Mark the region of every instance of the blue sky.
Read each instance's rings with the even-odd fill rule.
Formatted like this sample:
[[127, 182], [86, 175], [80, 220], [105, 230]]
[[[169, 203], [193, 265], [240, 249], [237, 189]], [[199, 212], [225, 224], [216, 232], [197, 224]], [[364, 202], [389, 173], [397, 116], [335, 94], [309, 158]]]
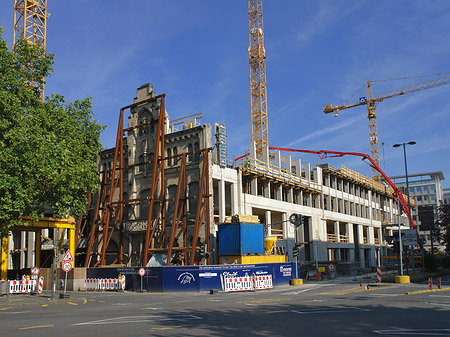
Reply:
[[[46, 94], [61, 93], [69, 101], [92, 96], [96, 120], [108, 127], [101, 136], [105, 148], [114, 146], [119, 109], [131, 103], [140, 84], [151, 82], [157, 94], [166, 93], [167, 110], [172, 120], [203, 111], [203, 121], [212, 124], [221, 121], [227, 124], [229, 160], [242, 154], [249, 148], [250, 127], [248, 48], [248, 17], [246, 0], [166, 0], [138, 1], [48, 0], [47, 51], [55, 54], [55, 75], [47, 79]], [[264, 25], [266, 56], [269, 141], [271, 146], [318, 150], [322, 149], [370, 153], [366, 107], [359, 107], [342, 111], [337, 119], [321, 111], [326, 104], [338, 104], [364, 95], [364, 84], [368, 81], [449, 72], [450, 2], [446, 0], [374, 1], [331, 0], [327, 1], [264, 0]], [[391, 176], [404, 174], [403, 154], [401, 148], [393, 149], [392, 144], [414, 140], [418, 144], [407, 147], [408, 173], [444, 171], [443, 187], [450, 187], [450, 85], [385, 100], [376, 108], [381, 167]], [[13, 34], [13, 0], [3, 0], [0, 5], [0, 25], [4, 27], [3, 37], [11, 47]], [[345, 157], [327, 161], [337, 167], [344, 165], [371, 177], [371, 169], [358, 158]], [[420, 82], [427, 78], [416, 78], [411, 80], [374, 83], [374, 94]], [[301, 155], [301, 159], [319, 163], [318, 157]]]

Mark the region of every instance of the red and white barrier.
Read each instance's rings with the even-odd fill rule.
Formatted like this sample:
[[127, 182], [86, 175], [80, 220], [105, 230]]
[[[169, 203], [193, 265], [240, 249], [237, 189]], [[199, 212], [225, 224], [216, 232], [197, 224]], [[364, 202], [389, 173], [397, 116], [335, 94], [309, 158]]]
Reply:
[[39, 279], [38, 290], [38, 294], [41, 294], [43, 290], [44, 281], [44, 277], [40, 277]]
[[381, 267], [377, 267], [377, 283], [381, 283], [382, 278], [381, 271]]
[[257, 289], [266, 289], [273, 288], [272, 277], [272, 275], [265, 275], [263, 276], [255, 276], [254, 279], [254, 288]]
[[120, 277], [122, 278], [114, 279], [85, 279], [85, 290], [97, 290], [102, 291], [104, 290], [123, 291], [125, 290], [125, 276]]
[[18, 281], [14, 280], [15, 281], [9, 281], [9, 293], [12, 294], [25, 293], [29, 293], [34, 292], [34, 291], [36, 287], [36, 280], [22, 280]]
[[236, 291], [241, 291], [252, 290], [254, 289], [252, 280], [253, 279], [249, 276], [245, 277], [239, 277], [225, 278], [224, 281], [224, 290], [225, 292]]
[[252, 290], [273, 288], [272, 279], [272, 275], [257, 276], [253, 275], [254, 276], [236, 277], [226, 277], [222, 279], [223, 290], [226, 292], [239, 291], [247, 291]]

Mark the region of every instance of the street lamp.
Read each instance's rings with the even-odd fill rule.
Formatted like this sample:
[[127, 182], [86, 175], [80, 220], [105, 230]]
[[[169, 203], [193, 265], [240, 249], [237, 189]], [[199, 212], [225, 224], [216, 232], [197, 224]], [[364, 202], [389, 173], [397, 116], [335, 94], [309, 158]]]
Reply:
[[[412, 218], [411, 211], [410, 200], [409, 191], [408, 174], [407, 170], [406, 149], [406, 145], [415, 145], [416, 143], [415, 141], [411, 141], [407, 143], [395, 144], [392, 146], [395, 148], [402, 146], [403, 146], [404, 158], [405, 168], [406, 190], [407, 188], [408, 210], [409, 215], [408, 218], [410, 228], [412, 227], [411, 218]], [[399, 250], [400, 257], [401, 271], [401, 275], [403, 275], [403, 269], [402, 256], [403, 258], [402, 249], [402, 240], [401, 236], [400, 219], [400, 212], [399, 214], [399, 240], [400, 252]], [[415, 269], [414, 254], [413, 252], [413, 254], [413, 273]]]
[[407, 143], [395, 144], [393, 146], [394, 148], [398, 147], [403, 146], [404, 157], [405, 169], [406, 187], [407, 191], [408, 207], [409, 216], [408, 220], [409, 222], [410, 228], [412, 227], [411, 220], [412, 215], [411, 214], [410, 198], [409, 194], [409, 190], [408, 173], [407, 168], [406, 149], [406, 145], [415, 145], [416, 143], [415, 141], [411, 141]]

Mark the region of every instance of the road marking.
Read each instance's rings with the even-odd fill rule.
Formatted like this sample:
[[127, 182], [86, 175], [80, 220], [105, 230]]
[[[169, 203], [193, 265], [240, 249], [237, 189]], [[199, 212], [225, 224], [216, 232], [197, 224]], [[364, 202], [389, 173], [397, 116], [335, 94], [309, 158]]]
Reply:
[[47, 307], [48, 305], [49, 304], [45, 304], [41, 305], [41, 307]]
[[430, 336], [450, 336], [450, 329], [400, 329], [398, 330], [377, 330], [373, 331], [374, 333], [382, 335], [409, 335]]
[[442, 295], [428, 295], [431, 297], [450, 297], [450, 296]]
[[345, 294], [361, 292], [370, 291], [370, 290], [371, 289], [367, 290], [364, 288], [359, 287], [357, 288], [352, 288], [345, 290], [339, 290], [326, 292], [320, 293], [315, 294], [318, 295], [324, 295], [341, 294]]
[[83, 304], [86, 304], [87, 303], [87, 299], [84, 299], [83, 297]]
[[450, 288], [443, 288], [439, 289], [429, 289], [417, 291], [407, 292], [404, 294], [408, 295], [424, 293], [433, 292], [442, 291], [446, 291], [450, 290]]
[[247, 304], [251, 303], [256, 304], [270, 303], [283, 301], [287, 301], [289, 299], [260, 299], [258, 300], [241, 301], [236, 303], [241, 304]]
[[169, 315], [165, 316], [159, 315], [151, 315], [147, 316], [126, 316], [107, 319], [78, 323], [72, 325], [94, 325], [113, 324], [136, 323], [154, 322], [163, 321], [180, 321], [195, 320], [199, 320], [203, 318], [193, 315]]
[[267, 314], [282, 313], [288, 312], [288, 310], [278, 310], [274, 311], [268, 311]]
[[180, 328], [183, 326], [175, 326], [173, 327], [166, 327], [156, 328], [152, 328], [152, 330], [168, 330]]
[[39, 326], [35, 326], [27, 327], [19, 328], [19, 330], [21, 330], [34, 329], [39, 328], [54, 327], [56, 325], [43, 325]]
[[22, 311], [18, 312], [5, 312], [5, 314], [20, 314], [32, 312], [33, 311]]
[[306, 289], [298, 291], [294, 291], [280, 294], [281, 295], [295, 295], [308, 291], [313, 290], [312, 288], [310, 289]]
[[12, 308], [0, 308], [0, 310], [7, 310]]
[[66, 303], [72, 305], [76, 306], [79, 304], [72, 302], [68, 302]]
[[424, 303], [433, 305], [446, 306], [450, 306], [450, 304], [440, 303], [426, 302]]
[[325, 307], [327, 308], [318, 308], [308, 309], [296, 310], [292, 310], [290, 311], [299, 314], [314, 314], [333, 313], [338, 313], [354, 311], [360, 311], [367, 312], [372, 311], [372, 310], [364, 308], [353, 307], [337, 308], [331, 308]]

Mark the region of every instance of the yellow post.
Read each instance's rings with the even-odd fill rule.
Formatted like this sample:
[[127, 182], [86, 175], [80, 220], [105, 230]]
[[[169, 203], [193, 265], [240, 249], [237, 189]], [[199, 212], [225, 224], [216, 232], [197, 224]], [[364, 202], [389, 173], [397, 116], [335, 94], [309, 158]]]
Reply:
[[40, 263], [41, 257], [41, 231], [39, 228], [36, 232], [35, 239], [35, 266], [39, 268], [41, 267]]
[[1, 246], [0, 275], [0, 279], [7, 281], [7, 270], [8, 264], [7, 266], [8, 258], [8, 236], [6, 236], [1, 239]]
[[73, 257], [74, 261], [72, 264], [72, 267], [74, 267], [75, 263], [75, 248], [76, 250], [75, 243], [75, 229], [68, 229], [69, 248], [69, 249]]

